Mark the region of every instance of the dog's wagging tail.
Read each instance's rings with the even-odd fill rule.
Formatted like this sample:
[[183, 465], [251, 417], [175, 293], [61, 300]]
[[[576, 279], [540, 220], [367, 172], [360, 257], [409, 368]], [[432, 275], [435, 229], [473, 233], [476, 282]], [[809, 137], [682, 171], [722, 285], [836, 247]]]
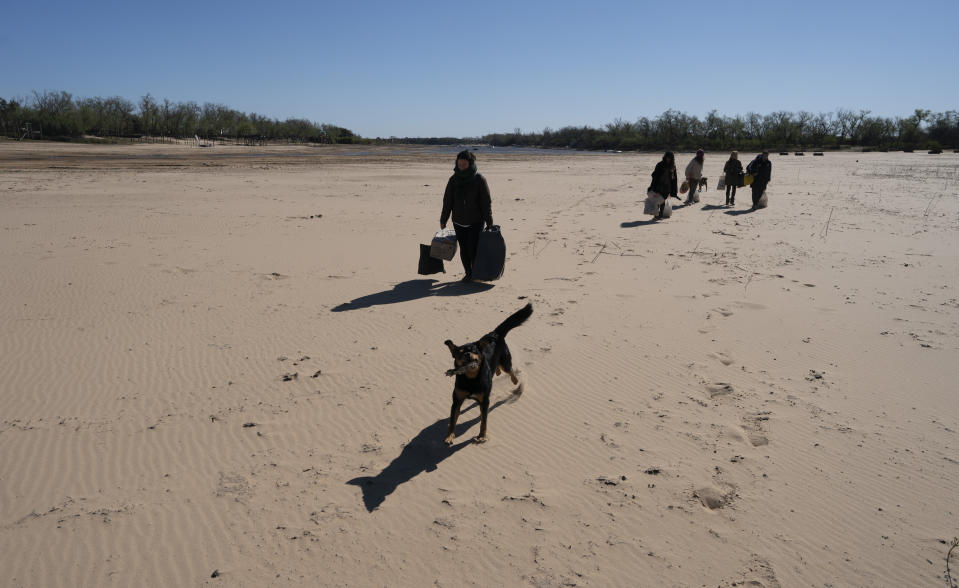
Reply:
[[527, 305], [511, 315], [491, 332], [483, 336], [477, 341], [459, 346], [448, 340], [444, 342], [453, 356], [454, 367], [445, 373], [449, 376], [455, 376], [448, 435], [445, 439], [446, 444], [452, 444], [455, 437], [455, 428], [462, 403], [468, 398], [477, 402], [481, 411], [481, 426], [476, 441], [483, 442], [487, 440], [487, 420], [493, 376], [504, 372], [509, 375], [513, 384], [518, 384], [518, 379], [514, 371], [511, 354], [505, 340], [506, 335], [513, 329], [524, 323], [532, 315], [532, 304]]
[[508, 332], [524, 323], [532, 314], [532, 304], [528, 303], [527, 305], [504, 320], [494, 331], [498, 335], [501, 337], [505, 337]]

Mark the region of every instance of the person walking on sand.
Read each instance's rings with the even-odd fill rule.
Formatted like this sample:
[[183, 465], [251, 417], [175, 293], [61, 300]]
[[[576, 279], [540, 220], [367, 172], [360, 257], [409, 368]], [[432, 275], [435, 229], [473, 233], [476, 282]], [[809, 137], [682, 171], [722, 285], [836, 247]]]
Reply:
[[695, 157], [690, 161], [685, 170], [685, 174], [689, 187], [688, 196], [686, 202], [688, 204], [698, 202], [698, 198], [695, 198], [695, 194], [698, 189], [702, 176], [704, 160], [704, 151], [700, 148], [696, 153]]
[[725, 198], [725, 205], [734, 207], [736, 191], [739, 179], [743, 172], [743, 167], [738, 158], [738, 152], [732, 151], [730, 155], [729, 160], [725, 163], [723, 171], [725, 176], [724, 179], [726, 187]]
[[768, 155], [768, 151], [764, 151], [752, 161], [747, 168], [748, 173], [753, 174], [754, 178], [751, 185], [752, 195], [752, 205], [751, 210], [756, 210], [760, 208], [759, 202], [763, 195], [769, 182], [771, 181], [771, 171], [772, 165]]
[[666, 199], [670, 197], [678, 198], [677, 177], [677, 170], [675, 164], [673, 152], [666, 151], [661, 161], [657, 163], [652, 174], [652, 180], [648, 190], [657, 194], [663, 198], [663, 202], [660, 206], [659, 213], [653, 218], [662, 220]]
[[444, 194], [440, 225], [442, 229], [446, 228], [447, 222], [452, 213], [453, 226], [460, 249], [460, 255], [465, 274], [461, 281], [472, 281], [472, 267], [484, 221], [488, 228], [493, 226], [490, 191], [486, 180], [477, 170], [474, 154], [467, 149], [457, 154], [453, 174], [449, 179]]

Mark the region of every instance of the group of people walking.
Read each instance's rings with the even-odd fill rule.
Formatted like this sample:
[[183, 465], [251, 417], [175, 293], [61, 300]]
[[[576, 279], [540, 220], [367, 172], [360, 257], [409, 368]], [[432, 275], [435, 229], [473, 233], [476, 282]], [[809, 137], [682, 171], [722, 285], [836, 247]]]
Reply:
[[[745, 171], [738, 157], [738, 152], [732, 151], [723, 169], [725, 188], [725, 206], [734, 206], [737, 187], [746, 186], [746, 174], [751, 175], [752, 210], [761, 208], [760, 202], [771, 179], [772, 164], [768, 156], [768, 152], [764, 151], [748, 164]], [[671, 197], [679, 200], [678, 175], [673, 152], [667, 150], [661, 161], [657, 163], [652, 173], [652, 180], [648, 190], [649, 197], [656, 196], [661, 202], [655, 218], [665, 218], [667, 199]], [[687, 204], [698, 202], [696, 192], [702, 180], [706, 153], [700, 148], [687, 165], [685, 171], [686, 184], [688, 188]]]
[[[451, 216], [465, 274], [462, 281], [473, 281], [472, 269], [483, 227], [491, 228], [493, 224], [490, 190], [486, 179], [478, 172], [474, 154], [467, 149], [457, 153], [453, 175], [449, 179], [444, 193], [440, 224], [444, 230]], [[736, 188], [744, 186], [745, 173], [752, 175], [752, 209], [759, 208], [760, 201], [771, 178], [772, 165], [768, 156], [768, 152], [764, 151], [749, 163], [744, 171], [737, 152], [733, 150], [723, 169], [726, 191], [726, 206], [735, 205]], [[668, 150], [654, 168], [648, 192], [655, 194], [663, 201], [655, 218], [663, 218], [667, 199], [671, 197], [679, 199], [678, 177], [674, 154]], [[701, 148], [685, 168], [685, 175], [689, 188], [687, 203], [692, 203], [703, 176], [705, 153]]]

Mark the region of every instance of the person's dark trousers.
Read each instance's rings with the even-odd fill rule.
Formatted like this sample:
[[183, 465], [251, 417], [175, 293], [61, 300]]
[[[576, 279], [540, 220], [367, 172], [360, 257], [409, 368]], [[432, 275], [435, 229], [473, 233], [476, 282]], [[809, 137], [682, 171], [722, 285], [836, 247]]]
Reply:
[[479, 223], [467, 226], [458, 225], [454, 223], [454, 229], [459, 247], [461, 259], [467, 279], [472, 278], [472, 266], [477, 252], [480, 233], [482, 232], [483, 224]]
[[698, 184], [699, 180], [695, 180], [687, 177], [687, 181], [689, 186], [689, 190], [686, 196], [685, 202], [691, 202], [695, 192], [698, 188]]
[[753, 208], [756, 208], [760, 199], [766, 188], [767, 184], [754, 181], [751, 185], [752, 194], [752, 198]]
[[733, 205], [735, 204], [736, 185], [727, 183], [726, 188], [726, 204]]

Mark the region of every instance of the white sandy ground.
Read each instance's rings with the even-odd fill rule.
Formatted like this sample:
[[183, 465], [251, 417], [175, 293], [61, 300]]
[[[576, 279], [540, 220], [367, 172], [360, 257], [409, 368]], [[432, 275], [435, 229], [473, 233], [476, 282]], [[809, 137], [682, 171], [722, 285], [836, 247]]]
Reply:
[[[442, 190], [452, 167], [452, 155], [406, 154], [293, 161], [294, 157], [200, 159], [186, 147], [68, 148], [81, 155], [135, 153], [144, 159], [50, 158], [66, 148], [0, 142], [0, 586], [24, 586], [946, 586], [946, 545], [959, 531], [959, 156], [892, 153], [774, 156], [769, 209], [747, 214], [748, 190], [729, 211], [712, 185], [699, 205], [679, 208], [667, 222], [650, 223], [640, 204], [658, 155], [479, 155], [509, 249], [506, 275], [492, 285], [461, 285], [458, 260], [436, 277], [415, 275], [417, 251], [437, 229]], [[524, 384], [518, 395], [504, 375], [495, 383], [489, 442], [475, 445], [478, 409], [465, 410], [454, 447], [442, 445], [452, 386], [447, 337], [459, 344], [477, 338], [530, 300], [534, 316], [508, 338]], [[726, 155], [707, 154], [706, 174], [714, 185]], [[183, 164], [150, 158], [173, 153], [186, 157]]]

